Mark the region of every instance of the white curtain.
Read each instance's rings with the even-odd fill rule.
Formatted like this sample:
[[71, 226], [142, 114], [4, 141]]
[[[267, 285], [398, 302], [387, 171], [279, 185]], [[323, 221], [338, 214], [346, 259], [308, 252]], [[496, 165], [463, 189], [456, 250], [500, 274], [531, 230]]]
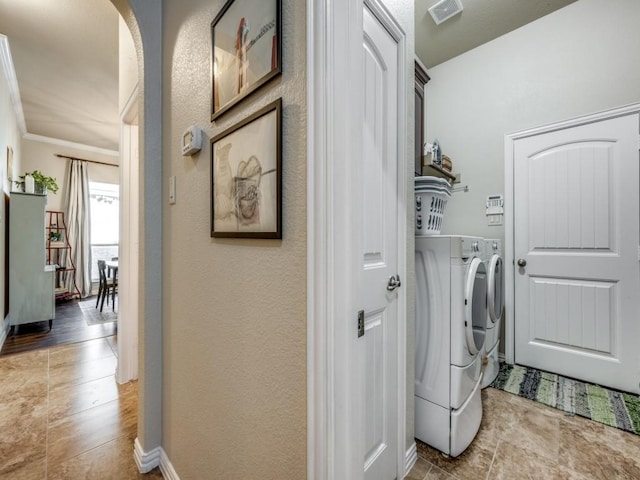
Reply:
[[76, 269], [75, 276], [75, 283], [72, 275], [67, 275], [66, 284], [68, 291], [74, 291], [76, 286], [82, 298], [89, 296], [91, 292], [91, 259], [90, 236], [90, 207], [88, 165], [87, 161], [71, 160], [68, 181], [68, 194], [65, 207], [68, 238], [71, 248], [71, 258]]

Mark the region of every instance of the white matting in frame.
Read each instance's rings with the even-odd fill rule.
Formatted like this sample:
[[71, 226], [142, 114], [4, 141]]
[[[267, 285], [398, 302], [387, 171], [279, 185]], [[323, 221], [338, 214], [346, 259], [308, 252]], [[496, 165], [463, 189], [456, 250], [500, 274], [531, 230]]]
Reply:
[[278, 239], [282, 238], [281, 187], [282, 169], [281, 126], [281, 110], [282, 100], [278, 99], [237, 124], [217, 135], [211, 141], [211, 237], [249, 238], [267, 238]]

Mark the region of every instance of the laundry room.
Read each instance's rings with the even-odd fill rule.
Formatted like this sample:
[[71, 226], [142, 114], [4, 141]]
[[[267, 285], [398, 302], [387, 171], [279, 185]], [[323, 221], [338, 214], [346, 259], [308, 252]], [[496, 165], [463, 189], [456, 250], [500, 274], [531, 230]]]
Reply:
[[[460, 183], [454, 185], [454, 192], [446, 207], [441, 233], [505, 239], [504, 218], [501, 224], [488, 224], [487, 201], [491, 195], [505, 195], [505, 136], [520, 131], [624, 106], [640, 101], [640, 64], [637, 60], [640, 43], [636, 19], [640, 17], [640, 4], [633, 0], [615, 0], [613, 8], [603, 9], [599, 0], [579, 0], [546, 16], [447, 61], [426, 69], [430, 78], [425, 88], [425, 142], [432, 142], [437, 139], [443, 154], [452, 159], [453, 172], [460, 175]], [[416, 23], [432, 21], [428, 13], [416, 10]], [[420, 59], [419, 34], [415, 52]], [[459, 184], [469, 189], [458, 189]]]
[[[475, 295], [471, 275], [479, 290], [491, 288], [488, 248], [500, 249], [504, 309], [499, 328], [491, 332], [489, 320], [484, 335], [496, 334], [498, 371], [490, 374], [492, 386], [504, 389], [507, 381], [518, 394], [535, 384], [532, 396], [541, 395], [540, 377], [553, 379], [552, 389], [559, 389], [564, 377], [606, 387], [609, 399], [640, 393], [639, 381], [640, 357], [626, 337], [638, 338], [640, 330], [634, 323], [640, 303], [624, 300], [638, 283], [637, 255], [639, 214], [638, 144], [640, 101], [640, 33], [636, 25], [640, 15], [640, 3], [634, 0], [577, 0], [477, 47], [441, 61], [420, 43], [448, 37], [447, 28], [459, 33], [455, 22], [462, 24], [465, 10], [423, 35], [425, 25], [433, 20], [427, 9], [438, 1], [416, 2], [416, 57], [428, 77], [424, 89], [423, 166], [435, 163], [438, 170], [444, 157], [451, 163], [451, 193], [441, 194], [423, 178], [436, 170], [421, 170], [422, 180], [416, 182], [416, 195], [424, 205], [434, 195], [445, 200], [438, 236], [416, 231], [416, 438], [453, 457], [461, 455], [461, 443], [471, 443], [490, 409], [497, 407], [482, 394], [484, 414], [472, 413], [476, 385], [486, 388], [474, 366], [473, 337], [481, 334], [472, 324]], [[422, 312], [429, 318], [443, 314], [452, 322], [446, 355], [450, 366], [437, 381], [449, 382], [449, 394], [442, 405], [436, 397], [443, 392], [431, 391], [436, 377], [420, 377], [421, 363], [437, 365], [433, 350], [421, 352], [419, 335], [433, 335], [440, 327], [420, 325]], [[420, 416], [446, 426], [448, 436], [421, 431]], [[477, 431], [455, 431], [459, 415]], [[427, 454], [428, 461], [452, 474], [446, 464]], [[554, 392], [545, 404], [560, 407]], [[492, 366], [485, 347], [483, 371]], [[471, 272], [474, 256], [485, 265]], [[468, 346], [466, 357], [458, 355], [461, 342]], [[485, 319], [496, 305], [485, 305]], [[458, 315], [463, 321], [458, 332], [454, 324]], [[423, 209], [419, 215], [422, 222], [429, 216]], [[535, 380], [527, 375], [537, 368]], [[421, 301], [421, 288], [428, 293]], [[462, 306], [453, 305], [458, 296]], [[622, 366], [612, 371], [613, 362]], [[448, 413], [441, 417], [440, 406]]]

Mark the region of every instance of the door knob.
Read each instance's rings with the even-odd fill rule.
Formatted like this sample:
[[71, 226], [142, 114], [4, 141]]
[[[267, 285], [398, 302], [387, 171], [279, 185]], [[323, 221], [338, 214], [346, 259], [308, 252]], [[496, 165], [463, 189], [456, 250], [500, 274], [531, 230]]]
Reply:
[[388, 291], [393, 291], [402, 285], [401, 284], [401, 283], [399, 275], [393, 275], [389, 277], [389, 280], [386, 288], [387, 288]]
[[517, 262], [518, 266], [521, 267], [525, 267], [527, 263], [525, 259], [519, 259]]

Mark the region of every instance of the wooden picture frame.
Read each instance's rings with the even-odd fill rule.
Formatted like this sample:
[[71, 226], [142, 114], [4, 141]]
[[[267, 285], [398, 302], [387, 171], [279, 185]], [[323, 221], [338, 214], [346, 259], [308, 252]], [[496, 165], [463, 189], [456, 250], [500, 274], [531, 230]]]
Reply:
[[270, 80], [281, 74], [281, 0], [228, 0], [211, 24], [212, 46], [211, 74], [212, 80], [212, 104], [211, 117], [212, 121], [229, 110], [247, 96], [254, 92]]
[[281, 121], [282, 99], [280, 98], [262, 108], [245, 119], [211, 139], [211, 237], [282, 239], [282, 134]]

